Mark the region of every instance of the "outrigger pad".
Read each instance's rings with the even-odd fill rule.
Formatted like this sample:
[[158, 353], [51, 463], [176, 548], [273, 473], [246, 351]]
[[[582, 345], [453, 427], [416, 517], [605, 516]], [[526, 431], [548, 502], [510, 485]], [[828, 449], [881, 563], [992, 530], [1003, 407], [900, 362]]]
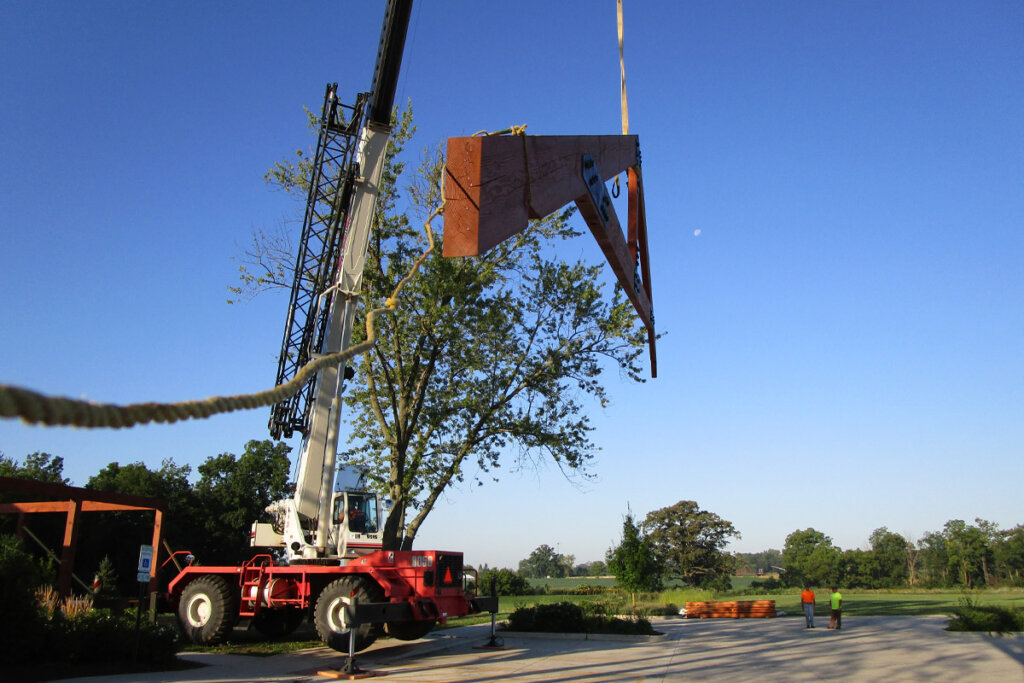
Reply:
[[[574, 201], [606, 256], [618, 280], [647, 329], [653, 378], [657, 376], [654, 322], [646, 226], [638, 137], [634, 135], [562, 136], [496, 135], [448, 138], [445, 186], [444, 237], [443, 255], [449, 257], [478, 255], [527, 228], [529, 219], [540, 219]], [[628, 232], [625, 236], [603, 184], [623, 171], [628, 171]]]

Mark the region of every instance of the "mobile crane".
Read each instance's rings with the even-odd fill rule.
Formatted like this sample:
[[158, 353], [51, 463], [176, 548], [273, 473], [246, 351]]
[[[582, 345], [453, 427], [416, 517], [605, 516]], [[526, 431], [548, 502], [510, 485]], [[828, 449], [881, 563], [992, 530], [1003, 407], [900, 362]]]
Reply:
[[[311, 615], [322, 641], [340, 651], [349, 651], [351, 635], [355, 650], [363, 650], [382, 632], [400, 639], [419, 639], [439, 620], [497, 609], [497, 599], [478, 597], [465, 589], [462, 552], [383, 550], [379, 523], [385, 510], [376, 494], [351, 489], [334, 492], [342, 386], [351, 370], [332, 367], [322, 370], [300, 393], [273, 406], [269, 429], [273, 438], [290, 437], [298, 430], [303, 437], [294, 498], [273, 503], [268, 509], [276, 522], [253, 524], [252, 546], [277, 548], [237, 566], [185, 566], [167, 587], [184, 633], [194, 643], [213, 643], [222, 640], [241, 618], [249, 618], [258, 630], [269, 636], [285, 634]], [[289, 380], [316, 354], [348, 349], [389, 135], [392, 106], [412, 4], [411, 0], [388, 0], [371, 91], [358, 96], [354, 107], [340, 104], [335, 83], [326, 88], [278, 373], [278, 385]]]

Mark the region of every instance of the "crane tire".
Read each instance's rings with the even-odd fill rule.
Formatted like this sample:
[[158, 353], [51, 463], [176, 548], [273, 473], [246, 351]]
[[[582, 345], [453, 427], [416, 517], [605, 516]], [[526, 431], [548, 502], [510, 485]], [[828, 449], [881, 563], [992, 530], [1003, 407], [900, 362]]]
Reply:
[[[335, 580], [324, 588], [317, 599], [314, 612], [314, 621], [319, 636], [326, 645], [338, 651], [347, 653], [349, 649], [349, 629], [345, 615], [345, 608], [354, 596], [359, 602], [378, 602], [383, 600], [384, 594], [380, 586], [368, 579], [358, 576], [347, 576]], [[376, 639], [379, 633], [378, 624], [367, 623], [356, 626], [354, 649], [360, 651], [370, 646]]]
[[388, 636], [405, 641], [416, 640], [422, 638], [434, 627], [435, 620], [409, 620], [411, 621], [391, 622], [385, 623], [385, 632]]
[[195, 579], [185, 586], [178, 604], [177, 614], [180, 627], [186, 638], [194, 644], [214, 644], [222, 642], [230, 632], [237, 620], [237, 612], [232, 592], [226, 580], [222, 577], [214, 575], [206, 575]]
[[273, 639], [286, 636], [294, 631], [302, 622], [306, 614], [302, 609], [296, 608], [273, 609], [264, 608], [252, 619], [252, 626], [265, 637]]

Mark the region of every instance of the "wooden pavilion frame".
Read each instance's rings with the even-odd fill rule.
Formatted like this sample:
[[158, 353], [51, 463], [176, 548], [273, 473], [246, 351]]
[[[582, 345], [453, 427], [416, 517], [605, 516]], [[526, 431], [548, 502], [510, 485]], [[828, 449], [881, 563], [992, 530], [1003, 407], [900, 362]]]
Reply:
[[63, 597], [70, 594], [73, 568], [78, 538], [80, 513], [104, 511], [151, 511], [155, 512], [152, 540], [153, 551], [148, 588], [149, 593], [157, 590], [157, 572], [159, 561], [162, 518], [167, 505], [163, 499], [98, 491], [75, 487], [0, 476], [0, 491], [10, 491], [23, 494], [56, 498], [52, 501], [0, 503], [0, 513], [18, 513], [17, 535], [23, 538], [25, 514], [44, 513], [65, 513], [66, 517], [58, 580], [58, 591]]

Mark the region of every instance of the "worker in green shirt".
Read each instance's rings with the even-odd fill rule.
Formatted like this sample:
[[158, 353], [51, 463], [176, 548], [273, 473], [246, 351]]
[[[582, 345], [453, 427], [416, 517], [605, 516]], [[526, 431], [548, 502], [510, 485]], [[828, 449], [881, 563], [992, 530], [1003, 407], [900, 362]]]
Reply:
[[841, 630], [841, 618], [842, 594], [838, 591], [838, 587], [832, 585], [830, 597], [830, 618], [829, 629]]

